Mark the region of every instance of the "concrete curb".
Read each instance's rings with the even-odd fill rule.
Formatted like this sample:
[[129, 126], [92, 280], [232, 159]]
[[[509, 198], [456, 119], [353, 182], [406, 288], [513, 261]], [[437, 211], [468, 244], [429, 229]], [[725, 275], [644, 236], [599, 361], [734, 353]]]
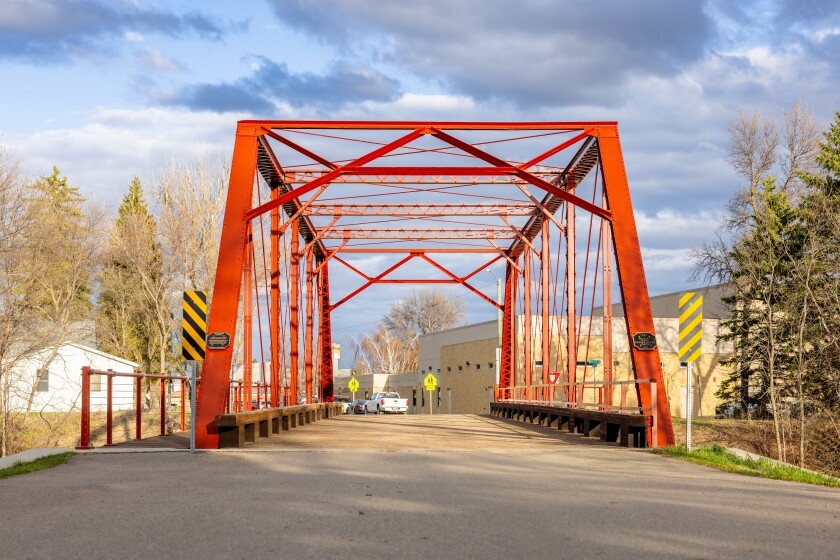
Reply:
[[0, 459], [0, 469], [7, 468], [19, 463], [24, 463], [33, 461], [45, 457], [62, 453], [74, 451], [72, 448], [34, 448], [11, 455], [4, 458]]

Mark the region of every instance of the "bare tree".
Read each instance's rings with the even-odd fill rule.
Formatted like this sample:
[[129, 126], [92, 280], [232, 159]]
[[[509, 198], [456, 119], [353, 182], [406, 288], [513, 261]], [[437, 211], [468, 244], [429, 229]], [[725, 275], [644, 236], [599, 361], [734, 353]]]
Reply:
[[190, 160], [170, 161], [157, 172], [154, 179], [153, 195], [158, 205], [158, 228], [163, 245], [167, 247], [164, 257], [165, 270], [174, 276], [175, 285], [184, 290], [201, 289], [212, 290], [215, 275], [222, 216], [224, 210], [226, 187], [229, 171], [229, 164], [223, 160], [209, 161], [205, 156], [197, 156]]

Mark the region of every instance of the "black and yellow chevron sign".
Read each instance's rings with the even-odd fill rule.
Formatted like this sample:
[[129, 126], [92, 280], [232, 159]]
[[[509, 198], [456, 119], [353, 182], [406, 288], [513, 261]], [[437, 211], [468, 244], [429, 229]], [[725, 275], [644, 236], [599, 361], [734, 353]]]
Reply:
[[702, 307], [703, 297], [693, 292], [687, 292], [680, 297], [679, 304], [679, 321], [678, 354], [680, 362], [695, 362], [702, 355]]
[[182, 342], [182, 357], [186, 360], [205, 360], [205, 341], [207, 329], [207, 307], [205, 291], [185, 291], [183, 299]]

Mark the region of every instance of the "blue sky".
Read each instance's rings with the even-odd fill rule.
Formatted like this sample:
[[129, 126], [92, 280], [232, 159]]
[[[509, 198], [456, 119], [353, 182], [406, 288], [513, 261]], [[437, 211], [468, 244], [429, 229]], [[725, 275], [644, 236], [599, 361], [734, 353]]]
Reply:
[[[687, 287], [687, 251], [712, 235], [725, 204], [739, 183], [726, 162], [727, 125], [739, 111], [777, 113], [799, 99], [812, 108], [817, 119], [826, 124], [840, 105], [840, 3], [828, 0], [587, 2], [555, 0], [437, 0], [386, 2], [371, 0], [285, 0], [151, 2], [108, 0], [4, 0], [0, 5], [0, 143], [20, 154], [30, 175], [44, 174], [55, 164], [90, 197], [115, 207], [134, 174], [145, 180], [164, 159], [196, 152], [230, 155], [236, 120], [247, 118], [506, 120], [618, 120], [651, 291], [657, 294]], [[354, 325], [376, 320], [399, 291], [383, 288], [360, 299], [355, 312], [335, 315], [338, 337], [354, 332]], [[494, 319], [495, 310], [465, 295], [471, 321]], [[487, 274], [486, 293], [494, 295], [493, 279]]]

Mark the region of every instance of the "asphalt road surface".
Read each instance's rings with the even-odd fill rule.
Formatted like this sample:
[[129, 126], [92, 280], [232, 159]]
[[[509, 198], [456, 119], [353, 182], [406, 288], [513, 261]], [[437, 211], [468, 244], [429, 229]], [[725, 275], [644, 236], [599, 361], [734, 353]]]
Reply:
[[326, 420], [285, 434], [249, 451], [199, 453], [169, 452], [90, 454], [73, 457], [66, 466], [0, 481], [0, 558], [205, 558], [421, 558], [623, 558], [838, 558], [840, 547], [840, 490], [740, 476], [557, 432], [494, 418], [473, 416], [363, 416]]

